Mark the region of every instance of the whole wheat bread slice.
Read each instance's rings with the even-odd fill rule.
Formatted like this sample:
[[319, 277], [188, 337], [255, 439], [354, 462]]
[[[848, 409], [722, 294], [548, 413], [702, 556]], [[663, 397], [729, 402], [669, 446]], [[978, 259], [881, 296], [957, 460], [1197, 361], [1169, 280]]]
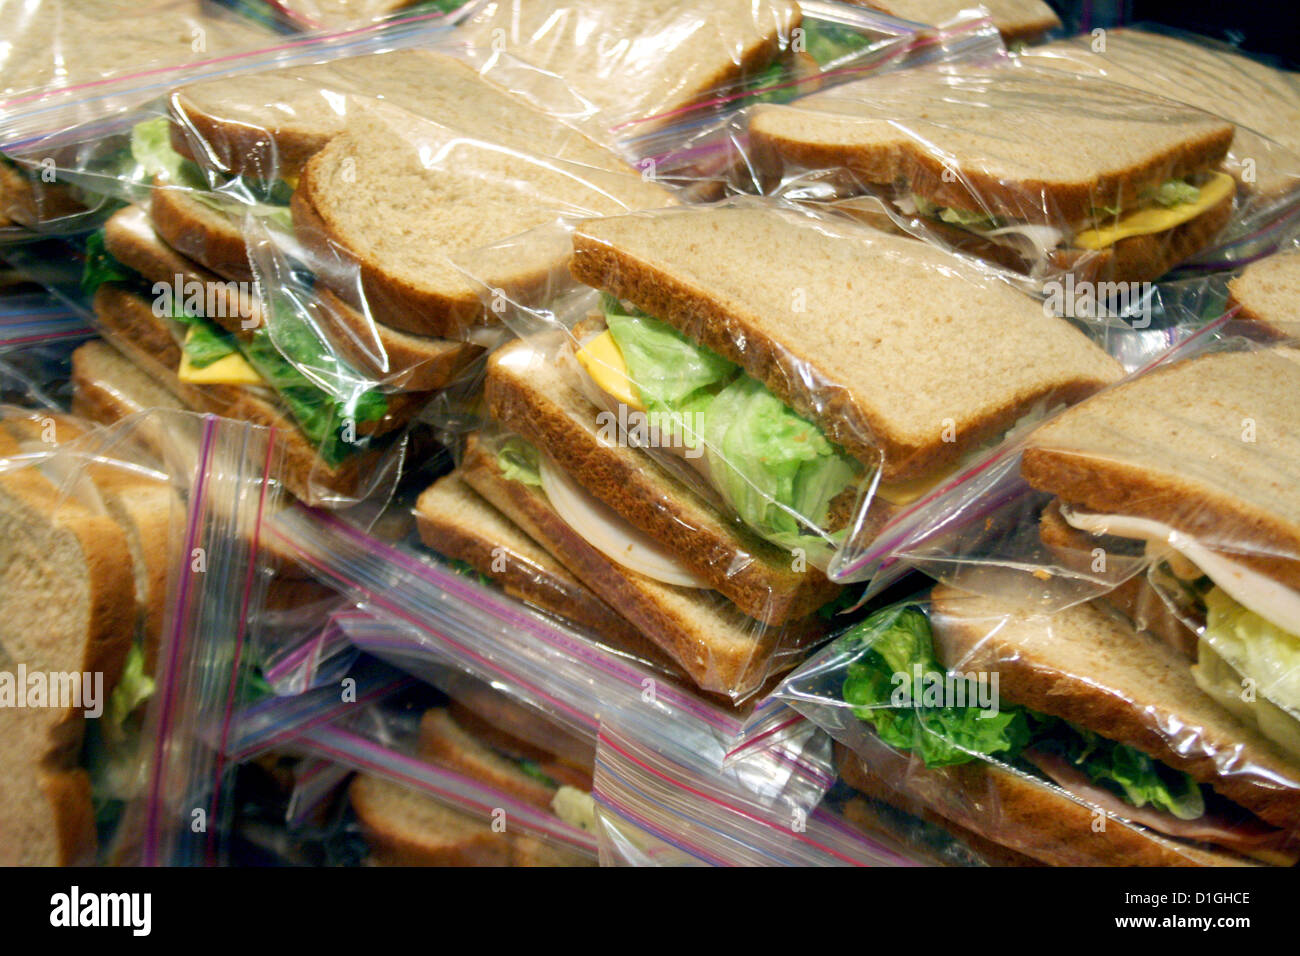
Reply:
[[971, 833], [1047, 864], [1057, 866], [1250, 866], [1252, 862], [1237, 855], [1174, 842], [1153, 832], [1107, 817], [1104, 830], [1094, 830], [1099, 817], [1093, 808], [1050, 784], [980, 761], [952, 767], [930, 769], [905, 754], [880, 746], [866, 758], [842, 748], [838, 752], [838, 770], [848, 785], [902, 806], [926, 810]]
[[1019, 52], [1022, 60], [1053, 69], [1088, 74], [1187, 104], [1232, 121], [1238, 128], [1224, 168], [1235, 176], [1243, 188], [1275, 198], [1300, 187], [1300, 170], [1295, 157], [1300, 154], [1300, 74], [1267, 66], [1223, 44], [1188, 40], [1141, 30], [1107, 28], [1102, 45], [1090, 34], [1059, 40]]
[[641, 449], [604, 443], [596, 426], [597, 410], [580, 390], [575, 374], [543, 360], [534, 342], [521, 341], [499, 348], [490, 358], [484, 396], [493, 418], [546, 452], [581, 485], [641, 531], [665, 546], [686, 566], [752, 618], [774, 625], [805, 617], [834, 598], [839, 591], [818, 569], [796, 570], [793, 556], [756, 536], [668, 472]]
[[1300, 364], [1291, 350], [1261, 349], [1215, 353], [1163, 366], [1099, 394], [1042, 425], [1028, 438], [1020, 470], [1030, 485], [1090, 511], [1153, 519], [1195, 537], [1201, 544], [1294, 588], [1300, 588], [1300, 445]]
[[[317, 297], [306, 305], [317, 327], [346, 362], [388, 388], [409, 391], [429, 391], [445, 387], [483, 351], [468, 343], [410, 335], [371, 321], [325, 289], [319, 289]], [[248, 293], [184, 256], [161, 240], [142, 208], [128, 207], [111, 216], [104, 228], [106, 248], [114, 257], [152, 283], [173, 284], [179, 275], [183, 283], [200, 283], [205, 290], [213, 290], [219, 307], [211, 319], [237, 335], [259, 326], [263, 319], [259, 303]], [[197, 221], [186, 228], [187, 235], [202, 234], [206, 224]]]
[[[984, 7], [1006, 43], [1032, 42], [1048, 31], [1061, 26], [1061, 21], [1050, 7], [1041, 0], [982, 0], [978, 5]], [[957, 17], [964, 10], [972, 9], [969, 0], [851, 0], [895, 17], [929, 25], [942, 24]]]
[[[20, 663], [30, 672], [101, 673], [103, 695], [112, 694], [132, 640], [136, 608], [132, 559], [125, 533], [111, 517], [94, 513], [60, 494], [59, 490], [32, 467], [0, 473], [0, 669], [16, 676]], [[0, 738], [5, 742], [0, 783], [0, 863], [7, 865], [60, 865], [91, 862], [96, 844], [89, 780], [76, 766], [85, 721], [82, 710], [50, 706], [0, 709]], [[20, 443], [6, 433], [0, 436], [0, 458], [19, 452]]]
[[1052, 715], [1148, 754], [1154, 759], [1183, 772], [1279, 828], [1300, 831], [1300, 768], [1259, 732], [1238, 720], [1198, 688], [1185, 658], [1153, 636], [1141, 633], [1090, 604], [1080, 604], [1048, 616], [1010, 602], [937, 586], [931, 596], [936, 655], [949, 669], [1000, 673], [999, 692], [1005, 701]]
[[800, 646], [817, 638], [821, 628], [813, 623], [775, 627], [762, 626], [737, 611], [716, 593], [664, 584], [615, 563], [585, 541], [555, 513], [541, 490], [504, 477], [494, 454], [472, 436], [460, 469], [466, 481], [483, 497], [561, 562], [568, 570], [673, 658], [702, 690], [739, 698], [758, 688], [769, 674], [792, 664]]
[[1243, 272], [1228, 282], [1229, 294], [1228, 308], [1238, 307], [1237, 317], [1257, 323], [1269, 335], [1277, 338], [1300, 339], [1300, 249], [1278, 253], [1247, 266]]
[[752, 205], [612, 218], [583, 224], [574, 235], [573, 275], [629, 301], [740, 366], [869, 468], [880, 461], [883, 481], [921, 476], [959, 459], [964, 452], [1007, 428], [1036, 404], [1075, 401], [1120, 377], [1120, 366], [1068, 324], [1044, 314], [1041, 304], [937, 248], [863, 228], [834, 233], [821, 221], [764, 206]]
[[427, 795], [384, 778], [362, 773], [349, 787], [349, 797], [378, 863], [401, 866], [583, 866], [595, 863], [573, 852], [545, 845], [531, 837], [506, 831], [496, 833], [490, 825], [463, 812], [444, 805]]
[[557, 787], [526, 772], [517, 764], [478, 740], [458, 723], [444, 708], [432, 708], [424, 713], [420, 721], [419, 752], [422, 758], [450, 768], [543, 809], [549, 809]]
[[775, 174], [784, 166], [847, 170], [858, 182], [891, 186], [899, 182], [937, 205], [981, 212], [1016, 221], [1060, 226], [1089, 219], [1095, 208], [1133, 204], [1141, 190], [1217, 166], [1226, 156], [1235, 131], [1232, 124], [1193, 108], [1103, 80], [1032, 67], [1005, 64], [950, 71], [929, 66], [841, 85], [786, 106], [765, 104], [754, 109], [749, 131], [763, 163]]
[[437, 480], [417, 498], [415, 509], [418, 530], [423, 544], [449, 557], [465, 562], [481, 574], [497, 582], [512, 596], [587, 628], [616, 648], [672, 672], [680, 669], [630, 623], [586, 587], [547, 552], [470, 487], [459, 472], [453, 472]]
[[254, 277], [248, 258], [246, 241], [240, 223], [229, 214], [195, 197], [190, 190], [158, 184], [152, 191], [149, 208], [149, 219], [158, 237], [179, 254], [226, 279], [250, 283]]
[[[429, 122], [392, 111], [361, 112], [308, 163], [291, 202], [298, 238], [305, 244], [355, 261], [365, 305], [395, 328], [416, 334], [461, 337], [470, 324], [493, 324], [499, 317], [480, 302], [487, 288], [526, 300], [545, 290], [564, 267], [568, 255], [560, 242], [494, 243], [570, 216], [602, 215], [672, 204], [672, 196], [585, 140], [567, 142], [548, 155], [537, 144], [517, 141], [518, 132], [538, 124], [541, 114], [519, 102], [507, 109], [497, 105], [473, 123]], [[357, 275], [349, 268], [320, 279], [354, 307], [360, 307]]]

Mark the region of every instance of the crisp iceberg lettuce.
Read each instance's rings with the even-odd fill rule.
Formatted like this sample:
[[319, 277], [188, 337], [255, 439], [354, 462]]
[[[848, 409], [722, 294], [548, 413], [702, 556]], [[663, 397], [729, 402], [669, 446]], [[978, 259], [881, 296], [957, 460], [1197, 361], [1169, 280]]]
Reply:
[[606, 324], [622, 354], [630, 378], [648, 411], [661, 413], [673, 428], [684, 428], [682, 447], [697, 447], [699, 438], [706, 442], [708, 471], [718, 491], [747, 525], [763, 537], [789, 550], [801, 546], [809, 532], [816, 533], [829, 521], [832, 500], [857, 483], [862, 467], [828, 440], [817, 427], [796, 414], [762, 384], [710, 350], [692, 342], [666, 323], [622, 306], [615, 298], [604, 296]]

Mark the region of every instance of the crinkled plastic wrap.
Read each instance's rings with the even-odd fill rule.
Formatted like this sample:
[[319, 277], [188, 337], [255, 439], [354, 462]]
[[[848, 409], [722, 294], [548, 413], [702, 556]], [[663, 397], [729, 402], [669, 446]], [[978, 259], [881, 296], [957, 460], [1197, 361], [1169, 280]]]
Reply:
[[[717, 95], [719, 91], [738, 88], [771, 65], [795, 57], [802, 16], [798, 5], [788, 0], [728, 0], [704, 6], [683, 0], [626, 0], [617, 4], [601, 0], [570, 0], [559, 5], [541, 5], [519, 0], [492, 0], [478, 8], [460, 30], [484, 61], [489, 76], [495, 70], [512, 74], [518, 61], [540, 70], [529, 81], [505, 84], [530, 94], [537, 102], [553, 106], [569, 101], [578, 122], [591, 122], [589, 130], [597, 139], [616, 121], [660, 116], [667, 123], [673, 113]], [[562, 82], [546, 81], [548, 74]]]
[[1237, 180], [1242, 209], [1238, 219], [1209, 250], [1196, 256], [1193, 262], [1206, 268], [1222, 268], [1249, 261], [1296, 232], [1295, 208], [1300, 199], [1300, 123], [1300, 74], [1267, 66], [1229, 46], [1203, 37], [1166, 30], [1115, 28], [1061, 40], [1021, 51], [1019, 57], [1027, 63], [1098, 77], [1203, 109], [1233, 122], [1238, 127], [1223, 168]]
[[1292, 865], [1300, 851], [1300, 764], [1203, 692], [1172, 648], [1091, 603], [1046, 610], [1029, 591], [994, 598], [939, 585], [926, 602], [897, 604], [877, 612], [811, 660], [782, 684], [776, 695], [836, 737], [839, 770], [847, 783], [870, 799], [950, 831], [987, 862], [997, 865], [1191, 866]]
[[[28, 690], [39, 675], [52, 697], [6, 703], [6, 739], [29, 741], [18, 753], [31, 755], [32, 767], [8, 766], [0, 802], [0, 855], [11, 864], [162, 862], [161, 843], [190, 830], [193, 810], [206, 814], [217, 806], [212, 778], [192, 789], [211, 767], [191, 731], [199, 722], [195, 680], [236, 673], [267, 585], [256, 550], [260, 518], [276, 502], [278, 459], [265, 431], [242, 424], [163, 410], [129, 416], [109, 428], [53, 410], [7, 410], [3, 417], [0, 466], [6, 532], [3, 553], [6, 604], [0, 651], [7, 677], [25, 671]], [[218, 649], [195, 639], [196, 630], [223, 636]], [[207, 687], [207, 704], [238, 699]]]
[[[32, 135], [54, 131], [110, 113], [126, 89], [157, 81], [156, 72], [199, 67], [225, 55], [269, 44], [274, 34], [212, 4], [189, 0], [40, 0], [5, 3], [0, 11], [0, 34], [7, 41], [0, 55], [0, 145], [10, 149]], [[66, 154], [47, 150], [24, 155], [22, 164], [0, 159], [0, 236], [85, 212], [86, 197], [50, 175], [57, 164], [66, 162]]]
[[[470, 382], [485, 347], [500, 338], [500, 322], [480, 288], [451, 265], [451, 257], [560, 220], [672, 204], [675, 198], [604, 148], [487, 81], [446, 51], [420, 47], [183, 86], [170, 95], [167, 117], [143, 118], [130, 132], [128, 182], [152, 177], [152, 188], [127, 190], [139, 204], [116, 214], [105, 226], [106, 274], [124, 266], [129, 282], [146, 281], [155, 293], [205, 293], [206, 323], [187, 322], [180, 355], [163, 356], [163, 365], [184, 359], [185, 402], [200, 402], [219, 391], [244, 404], [267, 399], [259, 421], [280, 414], [298, 457], [288, 473], [295, 494], [312, 503], [343, 504], [374, 494], [401, 455], [399, 435], [438, 391], [462, 379]], [[523, 243], [521, 253], [501, 257], [483, 275], [498, 294], [524, 296], [565, 266], [546, 246]], [[211, 332], [239, 353], [227, 367], [218, 353], [199, 355]], [[100, 309], [101, 317], [125, 324], [118, 304]]]
[[[488, 357], [484, 405], [503, 435], [470, 442], [477, 488], [609, 604], [670, 653], [704, 689], [743, 696], [821, 637], [841, 589], [833, 580], [839, 566], [981, 459], [1009, 433], [1121, 376], [1121, 367], [1084, 336], [992, 272], [915, 241], [773, 203], [745, 200], [708, 207], [658, 211], [579, 223], [570, 235], [572, 276], [600, 292], [556, 284], [542, 309], [511, 303], [503, 317], [521, 337]], [[939, 315], [949, 339], [944, 349], [925, 348]], [[756, 278], [752, 264], [762, 259], [767, 273]], [[985, 357], [973, 366], [967, 350]]]
[[[924, 240], [1025, 273], [1048, 295], [1052, 285], [1150, 282], [1229, 237], [1254, 230], [1262, 195], [1240, 188], [1226, 161], [1236, 133], [1231, 120], [1100, 77], [1049, 69], [1035, 60], [1003, 56], [928, 65], [836, 86], [790, 104], [757, 105], [748, 110], [749, 164], [766, 190], [804, 201], [840, 203]], [[1281, 145], [1267, 144], [1269, 175], [1296, 175], [1300, 158]]]
[[[463, 551], [438, 514], [452, 514], [449, 501], [432, 501], [426, 491], [417, 509], [422, 536], [442, 552], [460, 556], [450, 566], [411, 546], [389, 543], [363, 532], [335, 516], [298, 508], [276, 515], [269, 539], [292, 551], [322, 579], [362, 604], [373, 620], [351, 616], [339, 619], [349, 639], [360, 649], [456, 694], [458, 673], [487, 682], [593, 745], [601, 721], [616, 717], [626, 725], [666, 726], [676, 742], [705, 766], [717, 769], [740, 726], [740, 715], [686, 685], [677, 668], [643, 636], [629, 632], [635, 643], [620, 642], [616, 632], [600, 631], [564, 605], [551, 604], [549, 613], [511, 599], [481, 579], [490, 575], [500, 580], [506, 572], [480, 574], [474, 554]], [[810, 809], [831, 782], [824, 739], [804, 735], [728, 768], [729, 777], [764, 803]], [[484, 504], [465, 497], [459, 490], [463, 528], [455, 536], [479, 535], [508, 568], [515, 554], [532, 562], [539, 572], [555, 578], [558, 565], [535, 544], [521, 543], [524, 531], [508, 526], [503, 515], [484, 521]], [[448, 490], [442, 478], [434, 487], [440, 500]], [[580, 595], [587, 590], [571, 578], [569, 585]]]
[[335, 702], [332, 715], [325, 714], [279, 745], [289, 752], [332, 760], [359, 772], [347, 788], [356, 826], [370, 847], [368, 863], [394, 865], [595, 865], [594, 810], [590, 797], [593, 748], [568, 739], [554, 726], [549, 736], [532, 715], [534, 737], [551, 738], [552, 747], [521, 739], [512, 732], [514, 716], [509, 701], [492, 695], [489, 687], [466, 685], [449, 698], [417, 686], [360, 707]]
[[602, 866], [909, 866], [924, 862], [887, 827], [861, 828], [855, 816], [844, 815], [828, 807], [787, 809], [765, 806], [714, 768], [702, 767], [653, 735], [608, 723], [600, 727], [593, 792]]

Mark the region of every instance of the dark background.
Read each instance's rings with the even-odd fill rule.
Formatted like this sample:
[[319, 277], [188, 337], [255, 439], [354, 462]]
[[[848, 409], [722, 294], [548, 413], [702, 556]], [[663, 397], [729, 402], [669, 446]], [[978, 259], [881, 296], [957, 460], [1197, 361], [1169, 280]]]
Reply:
[[1300, 0], [1282, 0], [1278, 2], [1255, 2], [1251, 0], [1105, 0], [1047, 0], [1060, 15], [1069, 32], [1124, 23], [1150, 22], [1163, 24], [1231, 43], [1246, 51], [1274, 58], [1276, 65], [1300, 70]]

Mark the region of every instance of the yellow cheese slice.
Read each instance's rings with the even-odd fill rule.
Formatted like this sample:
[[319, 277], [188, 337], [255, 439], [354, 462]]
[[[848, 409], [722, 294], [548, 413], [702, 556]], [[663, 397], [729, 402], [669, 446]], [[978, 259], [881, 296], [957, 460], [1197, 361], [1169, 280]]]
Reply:
[[882, 481], [876, 488], [876, 496], [895, 506], [909, 505], [935, 489], [942, 482], [953, 475], [958, 470], [954, 467], [913, 479], [888, 483]]
[[1235, 191], [1236, 181], [1226, 173], [1214, 172], [1209, 180], [1199, 187], [1200, 195], [1196, 201], [1167, 208], [1156, 206], [1143, 208], [1120, 216], [1116, 222], [1077, 233], [1072, 241], [1075, 246], [1091, 250], [1104, 249], [1123, 239], [1139, 235], [1155, 234], [1171, 229], [1200, 215], [1221, 202]]
[[640, 411], [646, 410], [637, 390], [630, 380], [625, 360], [611, 333], [607, 330], [590, 341], [577, 352], [575, 357], [599, 388], [618, 402]]
[[[182, 349], [182, 358], [177, 374], [180, 381], [191, 384], [202, 385], [246, 385], [255, 386], [264, 384], [263, 380], [241, 355], [236, 352], [222, 358], [202, 368], [197, 368], [191, 363], [188, 355]], [[190, 328], [187, 333], [186, 342], [193, 335], [194, 329]]]

